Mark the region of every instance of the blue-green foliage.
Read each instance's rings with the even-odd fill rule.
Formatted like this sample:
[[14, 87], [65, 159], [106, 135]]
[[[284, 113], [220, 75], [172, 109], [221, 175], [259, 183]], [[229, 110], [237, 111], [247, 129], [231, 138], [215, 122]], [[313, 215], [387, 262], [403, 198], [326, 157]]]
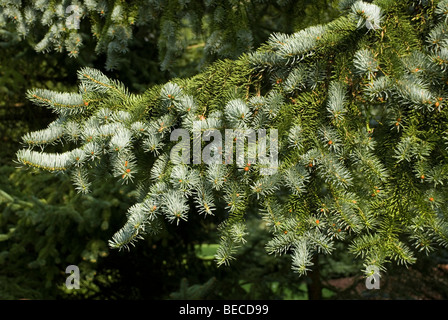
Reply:
[[[216, 253], [217, 265], [229, 265], [238, 250], [246, 241], [244, 237], [248, 232], [244, 223], [251, 203], [257, 203], [263, 210], [259, 212], [271, 227], [272, 239], [265, 245], [269, 254], [291, 253], [293, 270], [304, 275], [311, 265], [313, 253], [332, 254], [337, 241], [346, 241], [350, 252], [363, 259], [365, 266], [374, 265], [383, 270], [389, 261], [412, 265], [416, 259], [414, 251], [432, 251], [435, 245], [448, 245], [448, 227], [444, 201], [447, 190], [442, 186], [446, 155], [444, 140], [446, 112], [444, 107], [445, 69], [439, 57], [444, 45], [392, 50], [383, 43], [401, 32], [388, 28], [404, 5], [387, 2], [381, 6], [356, 0], [346, 15], [328, 24], [309, 27], [293, 34], [273, 34], [260, 49], [237, 60], [217, 63], [197, 77], [169, 82], [162, 86], [150, 88], [144, 95], [131, 95], [121, 83], [110, 79], [96, 69], [86, 68], [79, 71], [80, 91], [85, 107], [82, 113], [60, 112], [78, 103], [74, 97], [65, 94], [30, 91], [29, 96], [34, 101], [56, 109], [61, 127], [68, 121], [77, 121], [85, 137], [73, 150], [58, 154], [23, 149], [16, 154], [21, 164], [51, 171], [69, 172], [75, 169], [79, 189], [84, 190], [84, 175], [76, 171], [79, 164], [73, 155], [83, 149], [86, 160], [80, 166], [94, 172], [111, 171], [113, 176], [124, 183], [139, 183], [138, 202], [127, 210], [127, 223], [109, 241], [111, 248], [127, 248], [145, 233], [156, 234], [164, 223], [184, 224], [192, 214], [187, 201], [194, 200], [197, 212], [212, 215], [215, 205], [225, 198], [228, 211], [219, 227], [221, 244]], [[209, 183], [222, 174], [218, 168], [200, 164], [187, 165], [170, 160], [170, 130], [184, 126], [191, 134], [194, 121], [200, 122], [202, 129], [234, 129], [279, 128], [279, 163], [274, 174], [264, 175], [262, 163], [229, 166], [223, 191], [206, 192]], [[436, 30], [440, 33], [444, 13], [433, 16]], [[334, 51], [336, 46], [347, 46], [351, 43], [350, 50]], [[434, 158], [441, 164], [440, 170], [432, 170]], [[419, 227], [426, 232], [414, 232], [410, 238], [401, 239]], [[102, 135], [104, 126], [111, 126], [110, 134]], [[156, 136], [148, 147], [145, 137]], [[49, 137], [56, 137], [62, 133], [59, 129]], [[104, 119], [103, 115], [110, 111], [112, 117]], [[423, 34], [424, 39], [431, 39], [432, 35]], [[433, 120], [422, 122], [421, 117]]]

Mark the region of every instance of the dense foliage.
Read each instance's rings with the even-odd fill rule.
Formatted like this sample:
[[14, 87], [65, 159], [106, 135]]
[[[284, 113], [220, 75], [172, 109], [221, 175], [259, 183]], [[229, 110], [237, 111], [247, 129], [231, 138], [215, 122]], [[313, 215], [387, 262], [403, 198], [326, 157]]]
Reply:
[[[50, 30], [51, 23], [64, 22], [60, 17], [54, 16], [50, 24], [42, 20], [42, 10], [55, 7], [58, 3], [69, 5], [65, 2], [52, 1], [49, 7], [36, 7], [34, 2], [2, 1], [0, 8], [1, 21], [0, 88], [2, 95], [0, 102], [0, 120], [2, 177], [1, 184], [1, 247], [0, 298], [55, 298], [68, 293], [70, 297], [113, 298], [168, 298], [171, 292], [177, 291], [184, 276], [192, 285], [214, 279], [212, 297], [281, 297], [299, 293], [300, 282], [292, 283], [292, 278], [283, 272], [280, 262], [255, 253], [264, 249], [256, 244], [249, 252], [246, 271], [237, 270], [219, 271], [211, 262], [216, 245], [201, 246], [202, 240], [208, 243], [217, 242], [215, 233], [208, 232], [201, 220], [197, 227], [179, 232], [166, 233], [125, 255], [108, 250], [107, 241], [115, 230], [124, 223], [122, 214], [131, 204], [127, 188], [96, 185], [95, 197], [74, 194], [69, 178], [41, 173], [37, 175], [17, 171], [13, 162], [22, 136], [27, 132], [36, 130], [52, 122], [56, 116], [48, 110], [35, 108], [26, 98], [25, 92], [31, 87], [65, 91], [76, 91], [76, 73], [81, 67], [92, 66], [101, 69], [110, 61], [106, 52], [97, 51], [96, 41], [91, 32], [92, 20], [86, 16], [81, 20], [79, 32], [83, 43], [76, 58], [65, 50], [38, 52], [34, 49]], [[154, 83], [163, 83], [176, 75], [192, 75], [220, 55], [206, 53], [204, 47], [211, 30], [208, 20], [213, 19], [212, 10], [203, 11], [205, 21], [201, 32], [192, 29], [187, 17], [176, 35], [185, 47], [177, 53], [168, 70], [161, 70], [159, 66], [164, 57], [163, 48], [173, 37], [162, 36], [160, 25], [162, 17], [167, 11], [161, 10], [152, 23], [133, 28], [132, 38], [128, 43], [129, 51], [120, 56], [114, 71], [104, 71], [124, 81], [132, 92], [141, 92]], [[266, 40], [271, 31], [289, 31], [304, 26], [314, 20], [330, 19], [337, 14], [330, 1], [303, 1], [295, 3], [266, 2], [259, 14], [249, 26], [254, 35], [253, 47]], [[82, 264], [81, 273], [83, 280], [80, 292], [64, 292], [65, 266], [76, 261]], [[26, 34], [21, 34], [17, 19], [7, 13], [19, 9], [22, 18], [33, 9], [36, 18], [26, 29]], [[111, 23], [108, 10], [102, 17], [104, 23]], [[78, 236], [62, 231], [77, 230]], [[259, 277], [267, 278], [260, 288]], [[241, 19], [240, 14], [234, 14], [234, 20]], [[52, 212], [65, 219], [55, 219]], [[183, 5], [174, 1], [170, 6]], [[109, 7], [113, 7], [112, 1], [108, 1]]]
[[[254, 244], [264, 248], [270, 265], [284, 266], [287, 253], [292, 270], [304, 276], [314, 267], [322, 253], [328, 259], [351, 253], [356, 260], [351, 266], [370, 275], [374, 266], [384, 271], [393, 262], [408, 266], [416, 263], [418, 257], [448, 244], [446, 202], [446, 111], [444, 107], [446, 79], [446, 2], [384, 1], [341, 1], [342, 16], [328, 23], [310, 26], [293, 33], [274, 32], [258, 50], [242, 55], [238, 45], [232, 42], [230, 47], [238, 51], [232, 58], [216, 61], [195, 76], [178, 78], [159, 83], [138, 94], [129, 92], [125, 84], [94, 68], [84, 67], [77, 70], [79, 90], [67, 92], [39, 88], [28, 90], [27, 97], [37, 105], [49, 108], [57, 117], [47, 128], [27, 133], [21, 139], [27, 147], [17, 151], [17, 161], [25, 166], [55, 173], [62, 179], [71, 178], [80, 195], [67, 191], [75, 199], [88, 199], [95, 202], [95, 211], [80, 207], [64, 215], [79, 222], [79, 236], [84, 232], [95, 238], [80, 255], [93, 262], [113, 249], [131, 248], [135, 244], [142, 260], [157, 241], [173, 237], [189, 246], [189, 241], [204, 250], [200, 243], [219, 243], [213, 250], [214, 265], [206, 263], [210, 275], [229, 272], [237, 257], [246, 261], [244, 252]], [[221, 164], [183, 163], [170, 152], [176, 143], [170, 140], [171, 130], [185, 128], [190, 135], [207, 134], [209, 129], [278, 129], [278, 140], [270, 140], [266, 149], [272, 153], [278, 143], [278, 167], [266, 174], [266, 163]], [[57, 257], [61, 249], [54, 249], [55, 240], [47, 237], [45, 250], [39, 245], [38, 265], [48, 256]], [[182, 246], [170, 254], [182, 260], [189, 269], [197, 264], [198, 252], [190, 260], [188, 251]], [[114, 192], [104, 193], [110, 186], [127, 195], [126, 201], [107, 200]], [[127, 205], [127, 215], [97, 213], [112, 205], [118, 210]], [[206, 284], [197, 293], [208, 295], [214, 276], [199, 281]], [[82, 226], [97, 221], [89, 226], [110, 233], [107, 247], [104, 235]], [[109, 219], [119, 219], [123, 224], [120, 230], [109, 229]], [[51, 235], [54, 217], [47, 215], [42, 218]], [[5, 237], [23, 238], [13, 228]], [[171, 297], [180, 297], [188, 291], [182, 282], [181, 290]], [[219, 154], [219, 145], [202, 143]], [[137, 241], [146, 238], [146, 250]], [[268, 291], [272, 293], [272, 282], [266, 281]], [[210, 36], [206, 47], [217, 40]], [[8, 204], [15, 200], [5, 194]], [[281, 268], [282, 278], [290, 276]], [[164, 59], [170, 55], [162, 49]], [[265, 292], [258, 287], [253, 292]]]

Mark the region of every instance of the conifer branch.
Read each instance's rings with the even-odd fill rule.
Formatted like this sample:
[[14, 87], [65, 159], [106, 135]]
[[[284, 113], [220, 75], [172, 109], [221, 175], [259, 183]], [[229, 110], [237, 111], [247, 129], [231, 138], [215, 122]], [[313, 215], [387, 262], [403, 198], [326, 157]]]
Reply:
[[[48, 107], [57, 113], [58, 119], [45, 129], [28, 133], [21, 138], [28, 148], [17, 151], [17, 163], [28, 167], [70, 174], [78, 192], [85, 193], [95, 188], [95, 174], [104, 169], [117, 180], [139, 189], [139, 200], [126, 214], [127, 221], [109, 242], [111, 248], [128, 248], [145, 235], [158, 233], [164, 220], [177, 225], [187, 221], [192, 211], [208, 216], [222, 214], [224, 218], [218, 229], [221, 243], [215, 257], [217, 265], [228, 265], [236, 258], [238, 251], [248, 240], [247, 216], [258, 211], [271, 237], [264, 246], [268, 254], [290, 254], [292, 269], [302, 276], [311, 268], [313, 253], [332, 254], [338, 241], [350, 241], [349, 252], [362, 260], [368, 274], [374, 265], [383, 271], [387, 262], [409, 265], [415, 262], [415, 251], [430, 252], [438, 245], [448, 246], [446, 206], [447, 141], [446, 80], [444, 73], [448, 66], [447, 1], [440, 1], [428, 28], [418, 28], [407, 20], [409, 14], [395, 15], [404, 5], [391, 3], [383, 8], [373, 3], [347, 0], [340, 3], [344, 15], [329, 24], [310, 27], [292, 34], [274, 33], [261, 48], [234, 61], [219, 61], [197, 76], [187, 79], [179, 79], [151, 88], [141, 95], [130, 94], [124, 84], [109, 78], [99, 70], [85, 67], [78, 72], [79, 93], [63, 93], [40, 89], [28, 90], [27, 97], [38, 106]], [[230, 143], [247, 140], [246, 130], [257, 134], [267, 129], [278, 129], [277, 139], [268, 144], [261, 138], [255, 149], [246, 145], [233, 162], [222, 157], [223, 146], [212, 144], [209, 138], [224, 134], [226, 129], [234, 129]], [[213, 152], [219, 161], [212, 164], [201, 161], [191, 164], [172, 150], [174, 143], [169, 138], [174, 129], [181, 129], [190, 136], [181, 145], [186, 151], [191, 145], [196, 158], [204, 150]], [[122, 23], [128, 13], [124, 2], [107, 9], [95, 1], [84, 1], [88, 10], [109, 10], [111, 22]], [[267, 163], [238, 161], [249, 157], [276, 150], [279, 158], [273, 174], [262, 174]], [[120, 34], [111, 47], [113, 52], [126, 51], [126, 43], [130, 38], [129, 29], [112, 24], [107, 29], [110, 34]], [[31, 148], [56, 144], [67, 141], [69, 150], [61, 153], [37, 152]], [[423, 46], [390, 46], [403, 36]], [[50, 24], [56, 13], [45, 8], [42, 18]], [[204, 47], [211, 52], [224, 49], [209, 40]], [[175, 35], [178, 26], [168, 21], [163, 27]], [[72, 51], [78, 50], [75, 45], [77, 32], [69, 38]], [[392, 27], [399, 22], [411, 29], [403, 31]], [[51, 39], [47, 38], [37, 46], [44, 50]], [[9, 8], [7, 15], [15, 14], [14, 8]], [[219, 32], [213, 35], [217, 40], [222, 36]]]

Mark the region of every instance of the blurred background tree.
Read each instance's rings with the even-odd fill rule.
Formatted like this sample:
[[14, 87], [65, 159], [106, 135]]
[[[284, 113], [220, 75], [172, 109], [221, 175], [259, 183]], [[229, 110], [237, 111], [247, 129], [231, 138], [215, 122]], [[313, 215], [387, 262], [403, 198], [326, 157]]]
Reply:
[[[246, 248], [230, 268], [217, 268], [213, 258], [218, 240], [213, 223], [196, 216], [188, 228], [164, 233], [157, 238], [139, 242], [130, 252], [110, 252], [106, 242], [124, 222], [121, 213], [133, 203], [133, 194], [129, 189], [112, 181], [95, 186], [93, 195], [78, 195], [67, 177], [44, 174], [34, 175], [17, 170], [12, 162], [23, 134], [45, 126], [54, 119], [54, 115], [44, 109], [36, 109], [26, 100], [24, 92], [30, 88], [43, 88], [70, 92], [76, 83], [76, 71], [83, 66], [94, 67], [123, 82], [132, 92], [141, 93], [151, 85], [164, 83], [175, 77], [187, 77], [197, 74], [213, 61], [226, 58], [235, 59], [242, 54], [260, 46], [272, 32], [291, 33], [310, 25], [326, 23], [339, 15], [339, 4], [337, 0], [303, 1], [160, 1], [76, 1], [85, 9], [79, 31], [63, 30], [66, 14], [59, 11], [69, 5], [68, 1], [5, 1], [0, 1], [0, 94], [0, 137], [1, 141], [0, 212], [0, 299], [83, 299], [166, 299], [170, 298], [265, 299], [306, 299], [310, 297], [307, 286], [312, 277], [300, 279], [290, 271], [290, 259], [267, 256], [264, 248], [265, 236], [261, 231], [252, 235]], [[356, 275], [360, 267], [347, 256], [333, 256], [320, 261], [320, 288], [329, 287], [316, 297], [361, 297], [356, 285], [364, 281]], [[432, 289], [441, 284], [439, 278], [427, 276], [429, 269], [444, 274], [444, 269], [436, 267], [446, 262], [443, 258], [428, 257], [427, 263], [422, 262], [416, 280], [424, 273]], [[65, 266], [77, 263], [82, 271], [81, 290], [69, 291], [65, 289]], [[439, 289], [433, 297], [446, 297], [445, 290]], [[344, 285], [331, 279], [345, 279]], [[52, 30], [49, 26], [57, 26], [58, 30]]]

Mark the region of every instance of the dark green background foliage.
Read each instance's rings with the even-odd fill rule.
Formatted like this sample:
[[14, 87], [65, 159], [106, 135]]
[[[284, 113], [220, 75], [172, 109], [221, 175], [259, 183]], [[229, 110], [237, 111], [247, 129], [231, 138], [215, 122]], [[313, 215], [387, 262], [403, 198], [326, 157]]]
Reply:
[[[340, 15], [338, 1], [165, 1], [97, 1], [107, 8], [113, 8], [115, 2], [124, 6], [122, 19], [113, 20], [111, 10], [93, 10], [83, 18], [79, 32], [83, 42], [75, 54], [70, 53], [70, 43], [60, 52], [53, 51], [51, 45], [47, 53], [35, 52], [36, 46], [45, 36], [50, 28], [36, 21], [23, 34], [17, 27], [18, 22], [11, 17], [0, 25], [0, 154], [0, 299], [298, 299], [317, 298], [421, 298], [438, 299], [447, 297], [445, 265], [448, 257], [444, 251], [421, 256], [405, 277], [403, 271], [392, 266], [382, 280], [383, 291], [366, 291], [359, 271], [362, 263], [342, 250], [331, 256], [320, 256], [314, 262], [318, 267], [306, 277], [299, 278], [292, 270], [289, 257], [267, 255], [265, 246], [270, 237], [262, 230], [256, 211], [249, 213], [248, 225], [251, 231], [248, 241], [230, 267], [217, 267], [214, 256], [219, 238], [215, 228], [221, 221], [220, 214], [204, 219], [199, 215], [192, 214], [187, 225], [181, 228], [171, 225], [156, 237], [140, 241], [129, 251], [110, 250], [106, 241], [127, 221], [123, 213], [135, 202], [136, 195], [132, 188], [110, 179], [95, 182], [89, 195], [77, 194], [69, 177], [16, 169], [13, 162], [23, 134], [44, 127], [56, 117], [50, 111], [30, 105], [25, 96], [26, 89], [43, 88], [61, 91], [76, 91], [76, 72], [83, 66], [95, 67], [125, 84], [131, 92], [142, 93], [149, 87], [162, 84], [176, 77], [207, 77], [206, 67], [223, 58], [237, 59], [243, 54], [260, 47], [273, 32], [291, 33], [311, 25], [328, 23]], [[408, 12], [397, 10], [396, 24], [389, 20], [387, 32], [390, 43], [384, 44], [384, 72], [390, 72], [397, 53], [422, 46], [415, 34], [429, 27], [424, 21], [433, 13], [414, 1], [409, 1]], [[82, 273], [81, 290], [65, 290], [65, 267], [71, 264], [78, 265]], [[132, 38], [125, 33], [112, 38], [108, 32], [112, 28], [131, 28]], [[300, 111], [295, 101], [283, 116]], [[121, 52], [114, 46], [121, 36], [126, 48]], [[13, 1], [0, 1], [0, 8], [7, 8]], [[22, 1], [22, 10], [32, 4], [28, 1]], [[43, 12], [35, 10], [36, 20], [40, 19]], [[342, 76], [349, 70], [334, 70]], [[339, 50], [356, 50], [347, 46]], [[380, 5], [392, 1], [378, 1]]]

